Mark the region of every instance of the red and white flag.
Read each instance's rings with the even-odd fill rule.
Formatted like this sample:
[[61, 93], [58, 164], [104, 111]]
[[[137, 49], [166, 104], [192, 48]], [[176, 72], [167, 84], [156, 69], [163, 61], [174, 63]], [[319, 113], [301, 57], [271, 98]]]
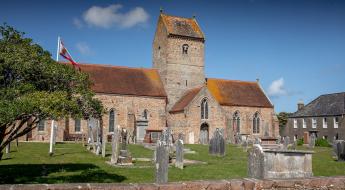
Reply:
[[59, 46], [58, 51], [59, 55], [60, 55], [70, 62], [73, 66], [75, 66], [79, 67], [79, 64], [73, 60], [72, 56], [70, 54], [67, 49], [64, 45], [61, 39], [59, 39]]

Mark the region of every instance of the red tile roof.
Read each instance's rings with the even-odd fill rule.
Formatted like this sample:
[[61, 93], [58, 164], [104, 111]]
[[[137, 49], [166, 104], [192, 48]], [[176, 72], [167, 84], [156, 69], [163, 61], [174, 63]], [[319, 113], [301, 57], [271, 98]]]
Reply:
[[81, 71], [88, 73], [93, 84], [91, 88], [94, 92], [99, 93], [115, 94], [130, 95], [143, 96], [162, 97], [166, 97], [166, 94], [164, 88], [157, 70], [155, 69], [133, 68], [124, 67], [116, 66], [110, 66], [94, 64], [80, 64]]
[[180, 99], [179, 101], [175, 103], [175, 104], [169, 112], [171, 112], [170, 113], [183, 111], [185, 107], [189, 104], [200, 91], [203, 88], [201, 87], [198, 87], [191, 89], [186, 92]]
[[209, 90], [214, 97], [219, 103], [220, 105], [233, 106], [263, 107], [273, 108], [273, 106], [257, 82], [251, 82], [231, 80], [217, 79], [213, 79], [209, 78], [211, 79], [207, 79], [207, 86]]
[[189, 37], [201, 39], [204, 39], [204, 35], [196, 20], [193, 18], [184, 18], [182, 17], [172, 16], [164, 14], [160, 14], [160, 15], [169, 35], [173, 35]]

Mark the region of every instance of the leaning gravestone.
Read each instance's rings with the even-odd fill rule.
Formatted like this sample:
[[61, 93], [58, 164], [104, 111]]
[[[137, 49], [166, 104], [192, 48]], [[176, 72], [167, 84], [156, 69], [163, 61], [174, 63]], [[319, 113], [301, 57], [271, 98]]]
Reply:
[[7, 144], [6, 149], [6, 157], [9, 158], [10, 158], [10, 144], [11, 143]]
[[175, 167], [182, 169], [183, 169], [183, 149], [184, 151], [183, 141], [182, 139], [178, 139], [175, 144], [176, 144], [176, 154]]
[[168, 173], [169, 155], [169, 148], [167, 144], [163, 141], [159, 140], [157, 140], [156, 149], [156, 154], [155, 163], [156, 167], [155, 178], [155, 182], [158, 183], [167, 183], [168, 181]]
[[213, 137], [210, 141], [209, 150], [209, 154], [214, 155], [224, 156], [225, 154], [225, 141], [218, 127], [214, 133]]
[[314, 148], [315, 146], [316, 137], [314, 133], [313, 132], [310, 136], [309, 144], [309, 148]]

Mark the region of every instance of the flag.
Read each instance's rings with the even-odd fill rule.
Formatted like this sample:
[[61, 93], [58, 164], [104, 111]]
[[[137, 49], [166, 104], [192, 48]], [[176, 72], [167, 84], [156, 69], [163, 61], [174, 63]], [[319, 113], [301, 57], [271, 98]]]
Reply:
[[65, 46], [64, 45], [61, 39], [59, 39], [59, 49], [58, 47], [59, 55], [60, 55], [70, 62], [73, 66], [75, 66], [79, 67], [79, 64], [75, 62]]

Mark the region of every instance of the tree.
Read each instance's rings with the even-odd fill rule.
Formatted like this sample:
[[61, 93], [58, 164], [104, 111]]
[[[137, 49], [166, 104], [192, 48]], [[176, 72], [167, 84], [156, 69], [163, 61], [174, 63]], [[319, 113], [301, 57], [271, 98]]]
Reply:
[[32, 39], [24, 38], [24, 33], [18, 31], [12, 27], [5, 24], [0, 27], [0, 128], [0, 161], [2, 156], [2, 150], [12, 141], [17, 138], [26, 134], [36, 127], [38, 122], [43, 119], [54, 119], [56, 120], [71, 116], [77, 118], [82, 118], [86, 119], [90, 117], [100, 118], [103, 112], [103, 108], [101, 102], [94, 98], [94, 94], [90, 88], [91, 83], [87, 74], [78, 71], [69, 65], [58, 63], [52, 59], [50, 53], [37, 44], [33, 43]]
[[284, 131], [287, 123], [288, 117], [291, 113], [283, 112], [279, 112], [281, 113], [277, 114], [277, 117], [279, 121], [279, 130], [280, 134], [283, 134]]

